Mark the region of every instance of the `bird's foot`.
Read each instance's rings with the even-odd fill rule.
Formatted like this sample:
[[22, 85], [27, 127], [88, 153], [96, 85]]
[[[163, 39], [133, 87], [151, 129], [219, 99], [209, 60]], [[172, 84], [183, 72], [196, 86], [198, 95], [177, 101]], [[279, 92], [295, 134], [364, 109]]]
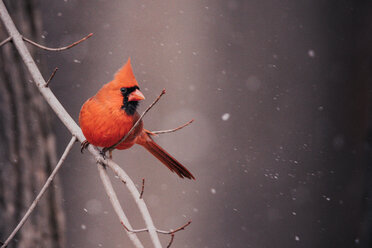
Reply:
[[82, 142], [81, 145], [81, 153], [83, 153], [84, 149], [86, 149], [89, 145], [90, 143], [86, 140]]
[[109, 150], [107, 148], [103, 148], [100, 152], [100, 155], [104, 158], [102, 159], [106, 159], [106, 152]]

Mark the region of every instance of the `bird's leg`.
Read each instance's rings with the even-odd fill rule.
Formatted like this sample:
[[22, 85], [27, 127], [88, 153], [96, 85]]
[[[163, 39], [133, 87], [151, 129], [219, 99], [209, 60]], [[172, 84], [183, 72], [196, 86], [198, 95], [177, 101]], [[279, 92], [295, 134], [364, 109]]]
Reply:
[[90, 143], [86, 140], [82, 142], [81, 145], [81, 153], [83, 153], [84, 149], [86, 149], [89, 145]]
[[108, 150], [109, 154], [109, 158], [112, 159], [112, 152], [113, 150], [109, 148], [111, 147], [104, 147], [100, 152], [100, 153], [105, 160], [106, 158], [106, 153]]

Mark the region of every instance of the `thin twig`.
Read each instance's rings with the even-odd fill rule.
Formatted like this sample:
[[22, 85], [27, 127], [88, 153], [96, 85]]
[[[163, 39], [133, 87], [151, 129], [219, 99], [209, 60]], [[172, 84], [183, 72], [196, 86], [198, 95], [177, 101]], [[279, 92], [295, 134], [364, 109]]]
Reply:
[[1, 247], [1, 248], [5, 248], [14, 237], [19, 230], [24, 224], [27, 220], [28, 218], [35, 208], [37, 204], [48, 188], [55, 177], [58, 171], [61, 167], [76, 140], [76, 136], [72, 136], [72, 137], [66, 148], [59, 161], [47, 180], [37, 196], [32, 203], [25, 214], [16, 227], [9, 236]]
[[171, 238], [169, 244], [168, 243], [167, 248], [170, 248], [174, 240], [174, 238], [175, 234], [173, 234], [175, 233], [171, 234]]
[[49, 84], [51, 80], [52, 80], [56, 73], [58, 69], [58, 67], [56, 67], [50, 76], [45, 85], [45, 87], [49, 87]]
[[142, 199], [144, 191], [145, 179], [144, 177], [142, 180], [142, 186], [140, 194], [140, 197], [138, 198]]
[[175, 234], [177, 232], [181, 230], [184, 230], [187, 226], [191, 224], [191, 219], [189, 222], [173, 231], [167, 232], [168, 233], [164, 232], [160, 232], [159, 229], [157, 232], [165, 234], [170, 234], [171, 236], [170, 242], [168, 243], [167, 248], [170, 248], [174, 240]]
[[[0, 18], [3, 22], [8, 33], [12, 38], [14, 44], [22, 59], [30, 73], [33, 80], [44, 98], [69, 131], [81, 142], [86, 140], [81, 130], [75, 121], [71, 117], [49, 88], [44, 87], [45, 83], [46, 83], [39, 70], [29, 51], [25, 45], [21, 35], [17, 29], [6, 8], [2, 0], [0, 0]], [[104, 160], [96, 147], [89, 146], [88, 151], [92, 154], [96, 161], [104, 164], [111, 168], [120, 179], [126, 182], [126, 186], [137, 205], [148, 229], [151, 240], [155, 248], [160, 248], [162, 247], [151, 216], [143, 199], [139, 199], [139, 193], [134, 183], [122, 168], [110, 159]]]
[[148, 232], [148, 228], [140, 229], [135, 230], [127, 227], [122, 221], [121, 223], [126, 231], [129, 233], [137, 233], [144, 232]]
[[0, 47], [12, 40], [12, 37], [11, 36], [7, 38], [0, 43]]
[[[124, 224], [125, 223], [132, 229], [130, 223], [121, 206], [114, 189], [108, 176], [107, 173], [106, 169], [104, 165], [100, 163], [97, 163], [98, 168], [101, 179], [107, 194], [116, 213], [122, 225], [126, 227]], [[132, 240], [133, 244], [138, 248], [142, 248], [144, 247], [141, 242], [135, 234], [128, 231], [127, 232], [128, 237]]]
[[195, 120], [193, 119], [188, 122], [176, 128], [167, 130], [155, 131], [151, 131], [150, 134], [154, 134], [155, 135], [169, 133], [177, 131], [187, 126], [193, 122]]
[[49, 51], [63, 51], [71, 48], [86, 40], [92, 36], [94, 34], [92, 33], [89, 34], [83, 38], [69, 45], [64, 47], [54, 48], [47, 47], [39, 44], [25, 37], [22, 37], [24, 41], [25, 41], [39, 48]]
[[113, 145], [107, 148], [104, 148], [102, 152], [105, 154], [106, 151], [112, 150], [116, 148], [119, 144], [126, 140], [133, 131], [139, 124], [148, 111], [155, 105], [166, 92], [165, 89], [163, 89], [159, 96], [155, 99], [153, 103], [144, 111], [140, 117], [129, 131], [125, 136], [116, 143]]
[[[175, 234], [175, 233], [185, 229], [186, 227], [190, 225], [192, 221], [190, 220], [185, 224], [178, 228], [174, 230], [166, 231], [161, 230], [157, 229], [156, 230], [157, 233], [169, 235]], [[131, 227], [127, 227], [127, 225], [122, 222], [121, 223], [127, 232], [133, 233], [148, 232], [148, 230], [147, 228], [139, 229], [132, 229]]]
[[187, 223], [180, 227], [174, 230], [169, 231], [155, 230], [159, 233], [164, 234], [173, 234], [179, 231], [183, 230], [188, 226], [190, 225], [192, 221], [190, 219]]

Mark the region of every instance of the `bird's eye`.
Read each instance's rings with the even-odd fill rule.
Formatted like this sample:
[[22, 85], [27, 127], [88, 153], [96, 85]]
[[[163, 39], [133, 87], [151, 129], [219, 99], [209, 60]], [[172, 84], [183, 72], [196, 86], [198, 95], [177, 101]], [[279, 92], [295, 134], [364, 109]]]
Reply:
[[127, 89], [123, 87], [123, 88], [120, 89], [121, 93], [125, 94], [127, 91]]

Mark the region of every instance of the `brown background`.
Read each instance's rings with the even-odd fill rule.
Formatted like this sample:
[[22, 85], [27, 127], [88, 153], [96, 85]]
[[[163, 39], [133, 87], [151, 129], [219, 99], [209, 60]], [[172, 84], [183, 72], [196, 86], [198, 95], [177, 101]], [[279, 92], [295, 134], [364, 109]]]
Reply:
[[[370, 176], [371, 146], [366, 139], [370, 120], [371, 72], [371, 1], [274, 1], [76, 1], [40, 1], [44, 20], [43, 45], [60, 46], [72, 42], [91, 32], [95, 35], [80, 46], [63, 53], [38, 52], [37, 57], [46, 57], [49, 67], [44, 73], [47, 78], [55, 66], [61, 68], [50, 86], [76, 121], [84, 101], [96, 92], [130, 56], [136, 76], [147, 99], [142, 104], [141, 111], [166, 87], [168, 93], [145, 118], [145, 127], [151, 130], [168, 129], [194, 118], [196, 123], [180, 132], [159, 137], [157, 141], [189, 168], [197, 178], [195, 182], [180, 180], [140, 147], [114, 153], [114, 158], [140, 186], [142, 177], [146, 178], [145, 200], [157, 226], [162, 229], [174, 228], [192, 219], [192, 226], [176, 235], [174, 247], [369, 247], [371, 228], [367, 216], [371, 216], [367, 180]], [[88, 154], [81, 155], [77, 146], [62, 169], [62, 176], [67, 226], [67, 247], [130, 247], [129, 242], [104, 192], [95, 165]], [[135, 228], [143, 228], [143, 222], [125, 187], [118, 182], [116, 187], [120, 193], [120, 199]], [[56, 119], [55, 130], [58, 134], [59, 153], [69, 140], [68, 132]], [[147, 235], [141, 234], [147, 248], [151, 246]], [[225, 122], [221, 117], [226, 113], [230, 115]], [[161, 237], [165, 245], [169, 237]]]

